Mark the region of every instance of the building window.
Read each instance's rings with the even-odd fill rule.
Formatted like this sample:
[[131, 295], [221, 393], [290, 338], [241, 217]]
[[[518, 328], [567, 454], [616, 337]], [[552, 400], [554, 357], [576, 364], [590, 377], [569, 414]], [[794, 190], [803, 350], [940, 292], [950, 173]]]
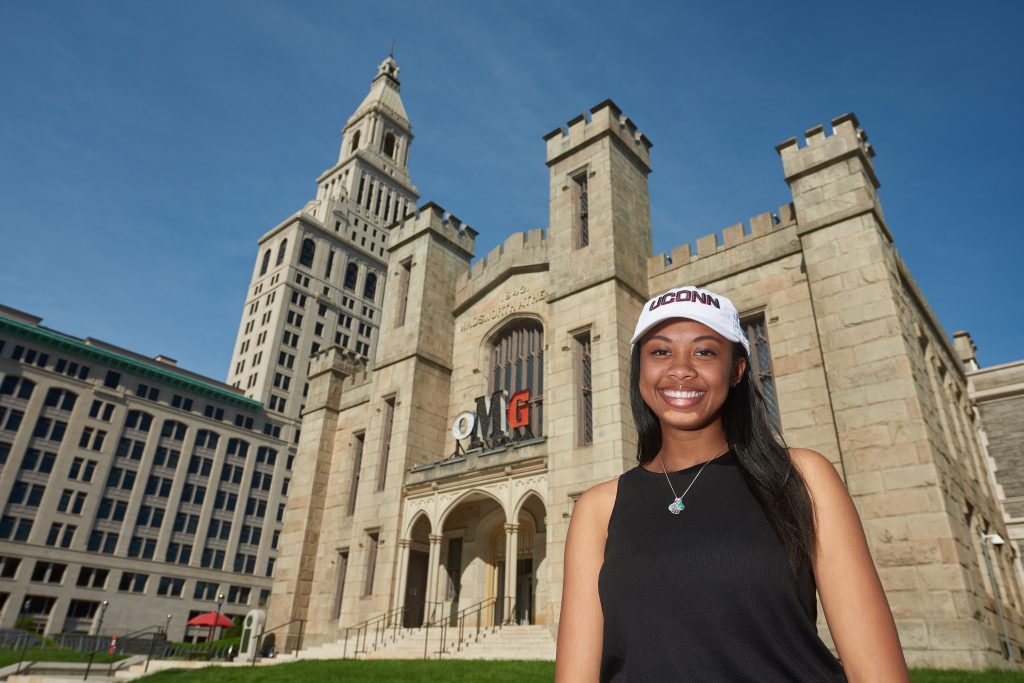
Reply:
[[395, 404], [396, 400], [394, 396], [385, 399], [384, 403], [382, 435], [381, 438], [381, 453], [378, 473], [377, 490], [380, 491], [384, 490], [385, 486], [392, 436]]
[[[36, 384], [29, 379], [11, 375], [6, 377], [0, 385], [0, 395], [9, 395], [24, 400], [29, 400]], [[59, 392], [63, 390], [51, 389], [47, 396], [47, 401], [46, 405], [57, 405], [54, 403], [49, 403], [50, 395], [55, 391]], [[75, 399], [72, 398], [72, 406]]]
[[312, 267], [313, 262], [315, 255], [315, 242], [310, 238], [303, 239], [300, 255], [300, 265], [307, 267]]
[[361, 133], [358, 129], [353, 135], [350, 149], [350, 153], [354, 153], [358, 149], [360, 140]]
[[66, 411], [72, 410], [76, 401], [77, 395], [69, 391], [58, 388], [51, 388], [47, 393], [44, 403], [45, 407], [54, 407]]
[[64, 574], [67, 568], [67, 564], [56, 563], [41, 561], [37, 560], [30, 581], [44, 583], [61, 584], [63, 580]]
[[492, 392], [504, 390], [510, 395], [523, 390], [529, 391], [529, 433], [533, 436], [541, 436], [543, 432], [543, 413], [542, 409], [544, 348], [543, 343], [543, 328], [539, 322], [531, 319], [518, 319], [505, 326], [496, 336], [492, 344], [492, 357], [490, 379]]
[[149, 576], [148, 574], [128, 572], [124, 572], [121, 577], [118, 590], [127, 592], [144, 593]]
[[586, 446], [593, 443], [593, 408], [592, 385], [591, 338], [591, 334], [588, 330], [574, 336], [576, 356], [576, 381], [578, 401], [578, 410], [577, 441], [579, 446]]
[[379, 532], [367, 532], [367, 561], [363, 595], [370, 596], [373, 594], [373, 588], [375, 569], [379, 540]]
[[197, 600], [211, 601], [216, 599], [216, 597], [220, 584], [211, 582], [197, 581], [194, 591], [193, 598]]
[[572, 191], [574, 232], [576, 248], [583, 248], [589, 245], [589, 221], [587, 172], [585, 170], [572, 177], [571, 187]]
[[364, 286], [364, 298], [370, 301], [373, 301], [375, 297], [377, 285], [377, 276], [373, 273], [369, 273], [366, 278]]
[[181, 597], [184, 589], [184, 579], [169, 577], [160, 577], [157, 594], [161, 596], [176, 597]]
[[108, 369], [104, 381], [104, 386], [115, 389], [119, 386], [121, 378], [120, 373]]
[[781, 426], [776, 388], [771, 356], [764, 315], [763, 313], [744, 319], [742, 323], [751, 347], [749, 376], [756, 378], [766, 401], [774, 424], [781, 432]]
[[105, 568], [82, 566], [79, 573], [76, 585], [80, 587], [104, 589], [109, 575], [109, 570]]
[[353, 470], [347, 506], [347, 515], [352, 516], [355, 509], [360, 473], [361, 469], [365, 437], [365, 433], [358, 433], [353, 435]]
[[355, 291], [358, 275], [358, 267], [356, 263], [350, 262], [347, 267], [343, 284], [344, 288]]
[[393, 158], [395, 157], [396, 147], [396, 136], [390, 131], [385, 134], [383, 141], [382, 148], [383, 153], [387, 156]]
[[31, 532], [33, 521], [31, 518], [21, 518], [10, 516], [3, 516], [0, 520], [0, 540], [4, 540], [27, 541]]
[[271, 250], [267, 249], [264, 253], [259, 273], [260, 277], [266, 274], [268, 270], [270, 262], [271, 254]]

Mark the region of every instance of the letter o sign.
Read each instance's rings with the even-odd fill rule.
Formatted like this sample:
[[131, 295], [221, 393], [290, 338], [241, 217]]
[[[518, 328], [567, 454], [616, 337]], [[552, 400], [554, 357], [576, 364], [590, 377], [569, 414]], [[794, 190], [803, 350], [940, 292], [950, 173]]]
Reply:
[[457, 442], [467, 438], [472, 435], [476, 425], [476, 413], [469, 411], [463, 411], [457, 415], [452, 424], [451, 432]]

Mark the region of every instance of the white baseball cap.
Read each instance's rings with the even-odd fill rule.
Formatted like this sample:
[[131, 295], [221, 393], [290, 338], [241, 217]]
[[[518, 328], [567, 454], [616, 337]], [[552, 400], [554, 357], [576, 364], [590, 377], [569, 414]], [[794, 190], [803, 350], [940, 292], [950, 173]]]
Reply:
[[639, 317], [635, 331], [630, 344], [635, 345], [647, 332], [660, 323], [666, 320], [681, 318], [693, 320], [709, 327], [730, 341], [741, 344], [749, 357], [750, 353], [749, 342], [741, 325], [737, 309], [728, 298], [694, 286], [683, 286], [654, 297], [646, 303]]

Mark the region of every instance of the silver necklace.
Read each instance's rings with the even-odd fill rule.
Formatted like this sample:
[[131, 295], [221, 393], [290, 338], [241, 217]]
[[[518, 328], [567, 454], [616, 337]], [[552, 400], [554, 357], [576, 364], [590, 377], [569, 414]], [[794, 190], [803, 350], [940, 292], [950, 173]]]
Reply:
[[675, 515], [680, 514], [685, 508], [682, 499], [692, 487], [706, 466], [712, 461], [716, 459], [728, 451], [728, 445], [726, 449], [704, 463], [681, 495], [677, 495], [665, 467], [663, 456], [659, 453], [659, 460], [664, 475], [674, 498], [673, 502], [668, 507], [669, 512]]

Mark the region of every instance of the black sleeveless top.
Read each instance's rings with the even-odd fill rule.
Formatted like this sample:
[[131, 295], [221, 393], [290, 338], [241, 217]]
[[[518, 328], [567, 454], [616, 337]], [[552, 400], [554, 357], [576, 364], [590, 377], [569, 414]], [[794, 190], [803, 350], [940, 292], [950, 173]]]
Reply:
[[[677, 516], [667, 510], [674, 498], [663, 473], [634, 468], [619, 478], [598, 585], [605, 626], [600, 681], [786, 682], [801, 681], [817, 683], [846, 680], [841, 666], [817, 635], [815, 585], [809, 566], [793, 577], [784, 547], [746, 484], [734, 454], [729, 453], [709, 463], [683, 500], [685, 509]], [[676, 491], [681, 495], [701, 466], [669, 474]]]

